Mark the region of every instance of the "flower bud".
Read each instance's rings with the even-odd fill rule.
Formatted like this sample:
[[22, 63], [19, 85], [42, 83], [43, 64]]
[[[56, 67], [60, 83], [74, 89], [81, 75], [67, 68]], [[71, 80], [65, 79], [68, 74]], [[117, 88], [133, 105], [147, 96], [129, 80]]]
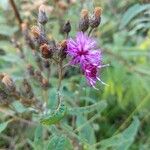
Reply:
[[58, 3], [58, 7], [63, 10], [65, 11], [68, 7], [68, 4], [67, 3], [63, 1], [59, 1]]
[[94, 14], [93, 15], [90, 19], [89, 22], [91, 27], [94, 28], [98, 27], [101, 21], [101, 15], [102, 11], [101, 7], [96, 7], [94, 10]]
[[10, 101], [8, 100], [8, 96], [3, 90], [2, 92], [0, 88], [0, 106], [5, 106], [9, 105]]
[[64, 24], [63, 28], [63, 32], [68, 34], [71, 30], [71, 26], [70, 21], [68, 21]]
[[29, 33], [28, 27], [28, 23], [26, 22], [22, 23], [21, 26], [22, 32], [27, 44], [28, 44], [33, 51], [35, 48], [34, 42], [32, 38], [31, 39], [31, 35]]
[[66, 56], [68, 54], [66, 53], [67, 49], [67, 42], [68, 41], [64, 40], [60, 42], [59, 47], [60, 52], [60, 56], [63, 60]]
[[31, 76], [34, 76], [34, 70], [33, 66], [29, 64], [27, 67], [28, 74]]
[[31, 32], [33, 35], [33, 37], [37, 39], [38, 37], [39, 39], [40, 34], [40, 30], [38, 26], [34, 26], [31, 28]]
[[85, 32], [89, 27], [89, 21], [88, 10], [84, 9], [81, 11], [81, 17], [79, 23], [79, 31], [81, 31]]
[[41, 85], [46, 91], [49, 87], [49, 81], [47, 79], [43, 78]]
[[52, 51], [53, 51], [51, 47], [45, 43], [46, 44], [41, 45], [40, 48], [41, 53], [43, 58], [47, 59], [52, 57]]
[[43, 77], [41, 73], [42, 72], [38, 70], [37, 69], [34, 73], [35, 78], [40, 82], [42, 82]]
[[21, 90], [22, 90], [22, 94], [28, 98], [32, 99], [34, 96], [31, 85], [29, 83], [27, 80], [28, 79], [24, 79], [22, 84], [23, 86]]
[[3, 79], [4, 75], [3, 73], [0, 73], [0, 81]]
[[2, 80], [2, 82], [5, 86], [7, 91], [8, 90], [10, 92], [14, 92], [16, 89], [15, 85], [13, 81], [10, 77], [10, 76], [6, 74], [6, 76], [5, 74]]
[[50, 68], [50, 62], [47, 60], [44, 61], [44, 66], [46, 69]]
[[44, 4], [43, 6], [42, 4], [39, 8], [38, 18], [38, 22], [44, 25], [45, 24], [47, 23], [48, 19], [46, 15], [45, 8]]

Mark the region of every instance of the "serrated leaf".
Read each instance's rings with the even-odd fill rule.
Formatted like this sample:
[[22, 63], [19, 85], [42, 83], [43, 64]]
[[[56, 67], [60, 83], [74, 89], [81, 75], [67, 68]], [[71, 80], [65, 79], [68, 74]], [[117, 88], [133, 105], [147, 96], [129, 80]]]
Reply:
[[150, 4], [146, 4], [142, 5], [138, 4], [134, 4], [136, 5], [131, 6], [124, 14], [121, 20], [120, 27], [121, 29], [125, 27], [133, 18], [143, 11], [147, 9], [150, 9]]

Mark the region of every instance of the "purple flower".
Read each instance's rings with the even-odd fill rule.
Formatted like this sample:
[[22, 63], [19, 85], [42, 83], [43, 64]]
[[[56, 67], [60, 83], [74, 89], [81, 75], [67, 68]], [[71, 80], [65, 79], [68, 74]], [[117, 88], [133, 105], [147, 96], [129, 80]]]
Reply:
[[75, 40], [71, 39], [70, 38], [67, 42], [67, 44], [68, 52], [67, 50], [68, 55], [72, 57], [71, 64], [75, 65], [77, 64], [92, 63], [90, 64], [100, 65], [101, 59], [101, 55], [100, 51], [94, 49], [96, 49], [96, 41], [93, 39], [92, 39], [82, 32], [78, 32]]
[[96, 41], [88, 36], [84, 33], [82, 32], [78, 32], [76, 37], [74, 40], [70, 38], [67, 42], [67, 54], [71, 57], [71, 61], [70, 64], [73, 65], [80, 65], [81, 68], [86, 78], [88, 84], [93, 87], [95, 88], [96, 81], [98, 80], [102, 81], [98, 78], [98, 71], [100, 67], [101, 69], [101, 60], [102, 58], [100, 50], [99, 51], [96, 47]]

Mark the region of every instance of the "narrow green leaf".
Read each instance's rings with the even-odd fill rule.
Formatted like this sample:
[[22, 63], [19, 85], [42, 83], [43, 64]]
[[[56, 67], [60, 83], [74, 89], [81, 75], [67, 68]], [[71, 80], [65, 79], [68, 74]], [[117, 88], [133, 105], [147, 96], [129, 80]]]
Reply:
[[4, 129], [5, 131], [5, 127], [6, 128], [8, 124], [11, 120], [9, 120], [9, 121], [1, 123], [0, 124], [0, 134]]
[[1, 31], [0, 29], [0, 35], [11, 36], [18, 30], [18, 27], [12, 27], [5, 24], [1, 24], [0, 27]]
[[27, 107], [26, 109], [19, 101], [15, 101], [11, 104], [12, 108], [14, 108], [18, 113], [22, 113], [26, 111], [27, 111]]
[[89, 106], [81, 107], [70, 108], [68, 111], [68, 113], [74, 115], [78, 115], [78, 113], [89, 113], [93, 111], [97, 110], [101, 112], [102, 111], [107, 107], [107, 103], [105, 101], [101, 101], [99, 102]]
[[121, 20], [120, 28], [122, 29], [123, 28], [136, 16], [143, 11], [147, 9], [150, 9], [150, 4], [146, 4], [142, 5], [138, 4], [134, 4], [136, 5], [131, 6], [124, 14]]
[[131, 145], [133, 142], [137, 133], [138, 129], [140, 125], [140, 123], [137, 117], [136, 116], [130, 126], [121, 133], [118, 134], [108, 139], [104, 140], [103, 139], [100, 143], [101, 147], [101, 150], [109, 148], [112, 148], [116, 150], [128, 150]]

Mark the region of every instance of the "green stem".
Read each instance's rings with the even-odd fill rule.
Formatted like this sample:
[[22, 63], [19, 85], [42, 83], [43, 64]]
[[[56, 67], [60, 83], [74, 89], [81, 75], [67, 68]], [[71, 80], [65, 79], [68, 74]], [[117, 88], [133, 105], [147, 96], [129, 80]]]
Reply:
[[94, 28], [90, 28], [88, 35], [89, 37]]
[[57, 90], [58, 98], [58, 107], [60, 103], [61, 103], [60, 92], [61, 85], [63, 72], [63, 64], [61, 59], [58, 64], [58, 73], [59, 77]]

